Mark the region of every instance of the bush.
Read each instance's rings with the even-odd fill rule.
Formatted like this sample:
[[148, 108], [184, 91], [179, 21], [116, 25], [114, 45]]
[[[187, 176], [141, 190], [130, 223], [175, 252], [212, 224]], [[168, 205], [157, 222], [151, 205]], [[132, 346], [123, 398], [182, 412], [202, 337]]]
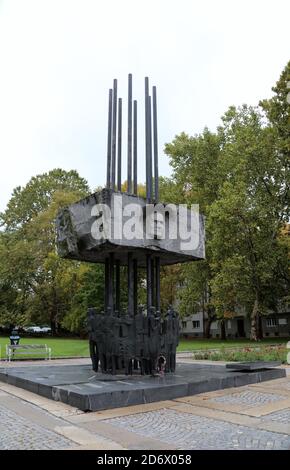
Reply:
[[201, 352], [193, 354], [193, 358], [197, 360], [227, 361], [232, 362], [262, 361], [280, 361], [284, 364], [287, 363], [287, 352], [289, 352], [285, 346], [286, 345], [280, 345], [276, 347], [262, 347], [255, 349], [248, 348], [244, 348], [238, 351], [230, 351], [223, 348], [218, 352], [208, 350]]

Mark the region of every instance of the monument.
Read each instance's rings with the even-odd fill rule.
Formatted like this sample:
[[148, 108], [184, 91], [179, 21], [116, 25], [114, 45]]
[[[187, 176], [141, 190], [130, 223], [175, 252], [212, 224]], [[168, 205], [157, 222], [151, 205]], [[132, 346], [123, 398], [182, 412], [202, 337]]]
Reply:
[[[94, 371], [132, 374], [134, 370], [143, 374], [155, 374], [161, 371], [174, 373], [179, 333], [179, 318], [177, 312], [170, 306], [165, 313], [161, 311], [160, 292], [160, 266], [204, 259], [204, 225], [203, 218], [199, 213], [182, 205], [159, 203], [157, 107], [156, 86], [152, 87], [152, 96], [149, 95], [149, 79], [145, 77], [145, 152], [146, 174], [146, 197], [140, 197], [138, 193], [137, 170], [138, 166], [137, 123], [137, 101], [132, 99], [132, 74], [128, 75], [127, 147], [127, 189], [122, 191], [122, 99], [117, 97], [117, 79], [113, 83], [113, 89], [109, 90], [108, 130], [107, 145], [107, 177], [106, 188], [62, 210], [57, 217], [57, 243], [59, 255], [65, 258], [96, 263], [103, 263], [105, 267], [104, 307], [102, 312], [97, 312], [93, 305], [88, 311], [88, 322], [91, 359]], [[140, 271], [146, 271], [147, 301], [145, 307], [138, 304], [138, 275]], [[126, 309], [122, 308], [120, 282], [121, 270], [125, 265], [127, 273], [127, 290]]]
[[[256, 383], [286, 376], [285, 370], [272, 363], [254, 363], [223, 365], [213, 365], [197, 363], [176, 363], [176, 349], [178, 342], [178, 315], [171, 306], [162, 312], [160, 298], [160, 266], [204, 259], [204, 219], [193, 206], [190, 210], [184, 205], [164, 204], [159, 203], [156, 87], [153, 87], [152, 99], [149, 95], [149, 80], [145, 77], [145, 139], [146, 193], [143, 198], [138, 194], [137, 175], [137, 102], [132, 100], [132, 76], [129, 74], [128, 91], [127, 167], [127, 188], [122, 190], [122, 100], [117, 98], [117, 80], [109, 94], [107, 173], [107, 187], [62, 210], [57, 219], [57, 245], [60, 256], [70, 259], [105, 264], [104, 307], [99, 313], [92, 305], [88, 310], [88, 318], [91, 364], [37, 365], [22, 367], [0, 367], [0, 380], [57, 401], [61, 401], [85, 411], [94, 411], [173, 399], [210, 391]], [[147, 288], [146, 305], [140, 305], [140, 282]], [[125, 294], [121, 286], [125, 273], [127, 288]]]

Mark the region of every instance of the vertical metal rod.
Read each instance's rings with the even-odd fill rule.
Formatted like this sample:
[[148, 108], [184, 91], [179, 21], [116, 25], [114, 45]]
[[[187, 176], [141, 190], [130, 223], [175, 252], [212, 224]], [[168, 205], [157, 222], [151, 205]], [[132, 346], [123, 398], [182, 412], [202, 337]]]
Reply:
[[[128, 144], [127, 153], [127, 189], [128, 193], [132, 193], [132, 74], [128, 74], [128, 125], [127, 146]], [[128, 315], [132, 317], [134, 316], [134, 302], [135, 304], [134, 295], [134, 277], [133, 258], [132, 253], [128, 253]]]
[[145, 155], [146, 161], [145, 159], [146, 165], [146, 196], [147, 200], [150, 199], [149, 194], [149, 131], [148, 120], [148, 116], [149, 88], [149, 81], [148, 77], [145, 77]]
[[105, 283], [104, 302], [104, 310], [106, 313], [106, 310], [109, 304], [109, 266], [109, 258], [106, 258], [105, 261]]
[[149, 198], [150, 202], [153, 198], [152, 183], [152, 123], [151, 102], [151, 96], [149, 96], [148, 99], [148, 127], [149, 133], [148, 131], [149, 141], [149, 164], [148, 169], [149, 177], [148, 175], [149, 194]]
[[114, 308], [114, 253], [110, 252], [112, 253], [109, 253], [109, 276], [108, 295], [108, 305], [111, 309], [113, 312]]
[[138, 189], [137, 184], [137, 137], [137, 102], [138, 101], [134, 100], [134, 108], [133, 123], [134, 121], [133, 130], [134, 137], [133, 154], [133, 191], [136, 196], [137, 194]]
[[118, 103], [118, 154], [117, 175], [117, 187], [118, 191], [121, 191], [121, 177], [122, 157], [122, 98], [119, 98]]
[[134, 282], [133, 263], [133, 259], [132, 252], [129, 252], [128, 255], [128, 315], [132, 317], [134, 316]]
[[152, 263], [152, 258], [150, 254], [147, 254], [146, 257], [146, 261], [147, 281], [147, 315], [149, 314], [149, 310], [152, 305], [152, 271], [151, 267]]
[[151, 265], [151, 286], [152, 284], [151, 291], [151, 302], [152, 306], [156, 307], [155, 296], [155, 262], [154, 258], [152, 258]]
[[132, 74], [129, 74], [128, 77], [128, 142], [127, 169], [127, 175], [128, 189], [128, 193], [132, 193]]
[[155, 261], [155, 279], [156, 297], [156, 310], [159, 310], [159, 312], [161, 308], [160, 295], [160, 259], [158, 256]]
[[112, 127], [112, 157], [111, 178], [111, 187], [114, 191], [115, 187], [115, 183], [116, 163], [116, 139], [117, 117], [117, 81], [118, 80], [114, 79], [113, 84], [113, 106]]
[[107, 188], [110, 188], [111, 172], [111, 167], [112, 147], [112, 89], [110, 89], [109, 92], [108, 114], [108, 127], [107, 148], [107, 185], [106, 183]]
[[156, 202], [158, 202], [159, 196], [159, 182], [158, 161], [158, 140], [157, 119], [157, 103], [156, 90], [156, 86], [153, 86], [153, 138], [154, 160], [154, 198]]
[[116, 274], [115, 280], [116, 284], [116, 291], [115, 289], [116, 295], [116, 309], [119, 313], [120, 311], [120, 261], [118, 260], [116, 260], [116, 266], [115, 270]]
[[138, 314], [137, 313], [138, 305], [138, 268], [137, 259], [135, 259], [134, 258], [133, 263], [134, 289], [134, 315]]

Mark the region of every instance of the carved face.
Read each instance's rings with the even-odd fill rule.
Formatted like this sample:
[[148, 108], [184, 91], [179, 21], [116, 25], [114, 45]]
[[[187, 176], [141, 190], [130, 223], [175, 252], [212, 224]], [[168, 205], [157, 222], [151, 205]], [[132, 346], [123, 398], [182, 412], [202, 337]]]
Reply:
[[165, 235], [165, 222], [162, 213], [155, 211], [152, 218], [150, 221], [149, 227], [147, 229], [148, 233], [146, 234], [149, 238], [157, 240], [163, 239]]

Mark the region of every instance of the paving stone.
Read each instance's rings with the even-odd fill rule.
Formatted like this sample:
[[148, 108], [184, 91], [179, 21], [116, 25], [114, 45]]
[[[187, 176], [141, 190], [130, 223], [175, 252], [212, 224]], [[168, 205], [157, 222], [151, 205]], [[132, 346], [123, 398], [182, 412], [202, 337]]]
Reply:
[[290, 409], [288, 408], [289, 409], [284, 409], [279, 411], [273, 412], [263, 416], [261, 419], [264, 421], [273, 421], [285, 424], [290, 424]]
[[146, 437], [155, 438], [163, 442], [174, 445], [178, 449], [224, 449], [228, 450], [233, 449], [249, 449], [253, 450], [260, 449], [290, 449], [290, 436], [283, 434], [242, 426], [222, 421], [168, 409], [163, 409], [149, 412], [109, 419], [104, 421], [114, 426], [128, 430]]
[[26, 450], [60, 449], [67, 448], [77, 445], [75, 443], [59, 435], [59, 434], [49, 430], [31, 421], [20, 416], [4, 406], [0, 405], [0, 449], [5, 450], [9, 449]]
[[248, 407], [253, 407], [273, 403], [285, 399], [285, 397], [277, 394], [270, 393], [266, 393], [255, 391], [250, 390], [246, 390], [241, 392], [237, 392], [230, 394], [217, 397], [211, 399], [208, 401], [219, 403], [234, 405], [241, 405], [245, 404]]

